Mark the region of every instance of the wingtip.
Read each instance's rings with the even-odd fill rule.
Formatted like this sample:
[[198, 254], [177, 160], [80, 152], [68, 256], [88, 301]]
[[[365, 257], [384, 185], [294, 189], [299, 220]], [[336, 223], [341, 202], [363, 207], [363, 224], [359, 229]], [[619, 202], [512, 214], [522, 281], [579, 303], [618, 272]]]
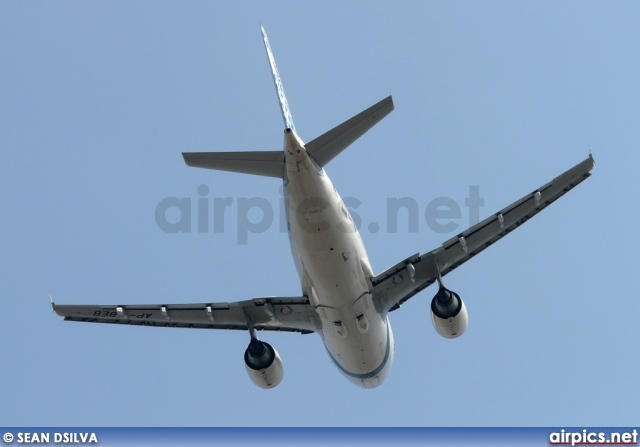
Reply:
[[55, 312], [56, 305], [54, 300], [53, 299], [51, 294], [49, 294], [50, 304], [51, 302], [52, 311]]

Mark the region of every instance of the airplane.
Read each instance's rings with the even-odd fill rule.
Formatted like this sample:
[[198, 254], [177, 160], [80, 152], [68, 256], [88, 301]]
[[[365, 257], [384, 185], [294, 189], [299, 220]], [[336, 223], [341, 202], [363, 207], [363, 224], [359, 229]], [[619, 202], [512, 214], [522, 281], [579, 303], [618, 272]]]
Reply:
[[394, 354], [394, 338], [388, 314], [436, 281], [439, 289], [430, 303], [432, 324], [440, 336], [452, 339], [464, 334], [468, 321], [467, 307], [459, 295], [444, 286], [443, 277], [520, 226], [590, 176], [595, 163], [592, 155], [544, 185], [428, 252], [413, 254], [380, 273], [374, 274], [361, 237], [348, 210], [324, 169], [329, 162], [395, 109], [391, 95], [306, 144], [298, 136], [266, 32], [260, 27], [284, 123], [284, 147], [282, 151], [182, 153], [188, 166], [270, 177], [283, 181], [287, 224], [293, 258], [301, 283], [301, 295], [289, 297], [263, 297], [234, 302], [211, 302], [195, 304], [118, 305], [59, 305], [52, 301], [53, 310], [67, 321], [165, 327], [246, 330], [251, 338], [244, 354], [245, 369], [254, 384], [265, 389], [276, 387], [283, 378], [283, 362], [275, 348], [258, 338], [257, 331], [279, 331], [319, 334], [333, 363], [348, 380], [364, 388], [374, 388], [383, 383], [392, 365]]

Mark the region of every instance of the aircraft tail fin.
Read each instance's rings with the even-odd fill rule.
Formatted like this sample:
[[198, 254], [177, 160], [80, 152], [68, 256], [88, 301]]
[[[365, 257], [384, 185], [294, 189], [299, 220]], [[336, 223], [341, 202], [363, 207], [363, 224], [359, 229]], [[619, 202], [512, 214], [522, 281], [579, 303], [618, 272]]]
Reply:
[[282, 83], [275, 61], [269, 42], [266, 32], [262, 26], [261, 27], [262, 35], [270, 66], [272, 75], [282, 114], [285, 126], [285, 128], [295, 130], [295, 127], [291, 113], [284, 91]]
[[[392, 111], [394, 107], [392, 97], [389, 96], [318, 137], [305, 145], [305, 149], [318, 165], [323, 167]], [[279, 178], [284, 178], [285, 170], [284, 151], [254, 151], [252, 152], [194, 152], [182, 153], [187, 166], [219, 170]], [[289, 107], [265, 30], [261, 25], [261, 30], [284, 122], [286, 128], [296, 131]]]

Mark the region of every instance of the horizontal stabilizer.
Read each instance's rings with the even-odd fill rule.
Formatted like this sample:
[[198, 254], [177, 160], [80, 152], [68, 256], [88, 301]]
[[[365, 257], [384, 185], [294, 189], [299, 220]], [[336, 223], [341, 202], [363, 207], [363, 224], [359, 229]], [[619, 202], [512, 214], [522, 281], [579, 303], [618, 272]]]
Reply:
[[199, 152], [183, 153], [184, 160], [188, 166], [233, 172], [265, 176], [283, 179], [284, 175], [284, 168], [285, 164], [283, 151], [254, 151], [252, 152]]
[[323, 167], [341, 152], [365, 133], [380, 121], [394, 109], [393, 101], [391, 95], [381, 101], [346, 121], [320, 136], [306, 144], [305, 147], [317, 164]]

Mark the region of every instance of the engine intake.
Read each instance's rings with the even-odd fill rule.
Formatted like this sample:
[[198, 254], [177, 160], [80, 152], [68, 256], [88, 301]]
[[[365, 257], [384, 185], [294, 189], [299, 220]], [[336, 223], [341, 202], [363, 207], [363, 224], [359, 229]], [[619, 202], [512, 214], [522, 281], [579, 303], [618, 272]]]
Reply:
[[277, 351], [269, 344], [253, 338], [245, 351], [244, 358], [246, 369], [251, 380], [259, 387], [266, 389], [275, 387], [282, 381], [283, 375], [283, 368], [282, 361]]
[[458, 294], [441, 286], [431, 303], [431, 312], [432, 322], [437, 333], [445, 338], [456, 338], [463, 334], [466, 329], [468, 322], [468, 316], [466, 308], [463, 301]]

